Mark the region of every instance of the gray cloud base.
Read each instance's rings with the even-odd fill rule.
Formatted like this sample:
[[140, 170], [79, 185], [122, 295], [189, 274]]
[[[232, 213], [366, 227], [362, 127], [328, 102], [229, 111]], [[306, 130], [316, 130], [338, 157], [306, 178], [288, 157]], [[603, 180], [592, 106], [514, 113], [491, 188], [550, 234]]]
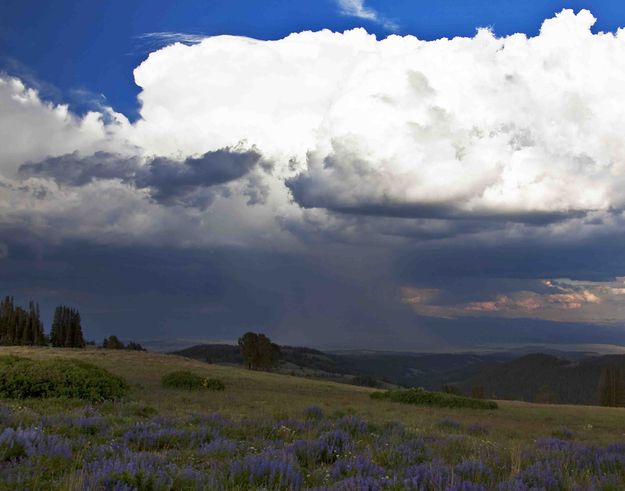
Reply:
[[199, 157], [190, 157], [180, 161], [159, 157], [144, 161], [138, 157], [128, 157], [107, 152], [97, 152], [90, 156], [82, 157], [75, 153], [49, 158], [41, 162], [21, 165], [18, 174], [20, 178], [39, 177], [51, 178], [59, 184], [73, 186], [83, 186], [97, 180], [108, 179], [116, 179], [139, 188], [149, 188], [152, 198], [163, 203], [179, 202], [204, 206], [211, 203], [197, 203], [193, 198], [198, 190], [215, 186], [239, 179], [251, 171], [261, 160], [261, 155], [254, 150], [235, 151], [228, 148], [206, 153]]

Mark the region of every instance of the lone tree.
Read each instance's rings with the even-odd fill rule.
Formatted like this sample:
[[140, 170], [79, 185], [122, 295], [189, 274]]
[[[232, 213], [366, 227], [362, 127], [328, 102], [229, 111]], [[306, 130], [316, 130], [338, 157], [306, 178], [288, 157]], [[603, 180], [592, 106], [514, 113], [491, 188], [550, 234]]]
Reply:
[[64, 347], [83, 348], [85, 344], [82, 332], [80, 313], [75, 309], [61, 305], [56, 308], [53, 323], [51, 328], [50, 341], [53, 347]]
[[238, 342], [244, 362], [248, 369], [257, 370], [268, 370], [271, 366], [277, 362], [280, 352], [279, 348], [276, 344], [272, 343], [266, 335], [259, 333], [248, 332], [238, 339]]
[[623, 374], [623, 370], [615, 366], [608, 366], [603, 368], [599, 383], [599, 401], [602, 406], [619, 407], [625, 406], [625, 378]]
[[108, 349], [113, 349], [118, 350], [125, 349], [124, 343], [116, 336], [114, 334], [103, 340], [102, 346], [103, 348]]

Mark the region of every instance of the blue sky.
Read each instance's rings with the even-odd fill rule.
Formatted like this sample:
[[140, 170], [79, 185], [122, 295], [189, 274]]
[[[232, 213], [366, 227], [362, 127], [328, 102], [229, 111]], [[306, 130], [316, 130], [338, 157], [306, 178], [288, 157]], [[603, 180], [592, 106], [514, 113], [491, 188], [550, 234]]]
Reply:
[[140, 37], [147, 33], [168, 32], [208, 35], [231, 34], [263, 39], [279, 39], [294, 31], [326, 29], [339, 31], [363, 25], [368, 31], [383, 37], [394, 31], [400, 34], [411, 34], [427, 40], [443, 37], [472, 36], [476, 27], [491, 26], [499, 36], [519, 32], [535, 35], [544, 19], [565, 8], [589, 8], [599, 20], [593, 30], [612, 31], [625, 24], [625, 4], [617, 1], [543, 1], [520, 2], [509, 0], [440, 0], [432, 1], [412, 0], [378, 1], [368, 2], [367, 6], [397, 25], [397, 29], [388, 29], [380, 22], [342, 14], [339, 6], [335, 0], [308, 1], [294, 0], [244, 1], [222, 0], [187, 0], [174, 2], [166, 0], [126, 0], [88, 1], [60, 0], [53, 2], [37, 0], [6, 0], [0, 4], [0, 69], [39, 82], [49, 98], [71, 103], [75, 110], [82, 111], [91, 107], [104, 96], [108, 105], [134, 119], [137, 115], [137, 96], [139, 89], [133, 82], [132, 71], [155, 45]]
[[99, 338], [114, 333], [126, 339], [234, 340], [247, 329], [261, 330], [282, 343], [344, 348], [427, 349], [470, 348], [492, 343], [625, 341], [625, 137], [625, 30], [625, 6], [621, 2], [395, 1], [330, 0], [326, 1], [56, 1], [6, 0], [0, 4], [0, 293], [14, 294], [18, 302], [39, 301], [46, 316], [61, 302], [80, 309], [88, 337]]

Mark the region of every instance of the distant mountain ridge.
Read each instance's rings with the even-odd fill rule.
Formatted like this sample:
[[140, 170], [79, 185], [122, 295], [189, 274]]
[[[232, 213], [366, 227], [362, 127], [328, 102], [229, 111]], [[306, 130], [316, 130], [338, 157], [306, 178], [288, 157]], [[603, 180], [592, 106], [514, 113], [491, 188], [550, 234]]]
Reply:
[[602, 370], [607, 367], [614, 366], [625, 370], [625, 355], [590, 356], [577, 360], [567, 360], [551, 355], [537, 353], [523, 356], [508, 362], [486, 365], [475, 375], [457, 384], [464, 391], [470, 391], [473, 386], [483, 386], [487, 397], [521, 400], [534, 402], [540, 399], [539, 394], [546, 389], [553, 395], [553, 402], [572, 404], [598, 404], [599, 386]]
[[[273, 370], [279, 373], [322, 379], [327, 379], [340, 382], [376, 387], [389, 387], [395, 384], [369, 376], [354, 369], [340, 356], [305, 347], [280, 346], [280, 356], [278, 364]], [[210, 363], [243, 365], [243, 359], [238, 346], [223, 344], [200, 344], [185, 349], [172, 352], [174, 354]]]
[[[485, 363], [491, 363], [511, 359], [507, 354], [476, 354], [472, 353], [450, 354], [405, 353], [365, 351], [345, 352], [327, 352], [304, 347], [280, 346], [281, 354], [276, 372], [376, 387], [400, 386], [409, 387], [418, 386], [433, 390], [437, 390], [450, 380], [463, 380], [474, 374], [477, 367]], [[240, 354], [238, 346], [222, 344], [201, 344], [171, 353], [211, 363], [243, 365], [243, 359]]]
[[[470, 394], [474, 387], [483, 387], [486, 397], [537, 402], [546, 390], [550, 393], [552, 402], [593, 405], [598, 403], [598, 387], [602, 370], [608, 366], [615, 366], [625, 369], [625, 355], [602, 355], [580, 352], [523, 353], [517, 350], [501, 353], [457, 353], [447, 354], [358, 351], [327, 352], [305, 347], [280, 346], [281, 356], [275, 371], [280, 373], [375, 387], [421, 387], [431, 390], [441, 390], [443, 385], [453, 385], [463, 393]], [[201, 344], [173, 352], [178, 355], [211, 363], [237, 365], [244, 365], [238, 346], [225, 344]]]

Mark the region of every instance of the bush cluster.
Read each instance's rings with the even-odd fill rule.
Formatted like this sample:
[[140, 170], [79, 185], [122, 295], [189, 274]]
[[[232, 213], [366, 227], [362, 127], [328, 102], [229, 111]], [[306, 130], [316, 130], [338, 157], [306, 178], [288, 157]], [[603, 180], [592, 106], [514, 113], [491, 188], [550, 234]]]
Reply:
[[372, 393], [371, 397], [375, 399], [387, 399], [396, 402], [439, 407], [454, 408], [489, 409], [498, 409], [497, 403], [493, 401], [476, 399], [442, 392], [433, 392], [427, 391], [421, 388], [414, 388], [412, 389], [397, 389]]
[[167, 374], [162, 377], [162, 385], [166, 387], [192, 390], [205, 389], [216, 391], [220, 391], [225, 389], [224, 383], [219, 379], [202, 377], [189, 371], [176, 371]]
[[50, 360], [35, 360], [14, 356], [1, 356], [0, 361], [0, 398], [22, 399], [27, 398], [75, 398], [96, 401], [117, 399], [125, 395], [128, 390], [128, 386], [124, 379], [92, 364], [77, 360], [68, 359]]

